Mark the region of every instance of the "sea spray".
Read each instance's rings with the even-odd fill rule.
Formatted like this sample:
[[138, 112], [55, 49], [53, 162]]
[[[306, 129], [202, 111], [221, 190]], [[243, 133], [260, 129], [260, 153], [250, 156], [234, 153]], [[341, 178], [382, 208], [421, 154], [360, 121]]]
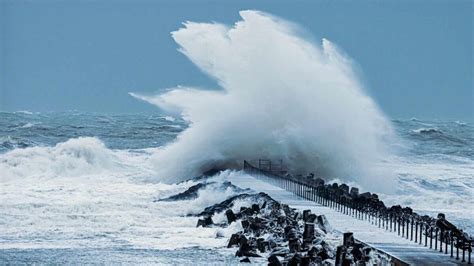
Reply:
[[291, 171], [302, 173], [313, 172], [322, 177], [351, 178], [368, 189], [385, 190], [393, 186], [389, 173], [375, 171], [372, 165], [387, 156], [386, 142], [393, 138], [391, 125], [371, 98], [366, 94], [353, 70], [352, 61], [329, 41], [323, 38], [321, 45], [312, 43], [298, 35], [294, 25], [283, 20], [259, 11], [240, 11], [242, 20], [231, 27], [216, 23], [202, 23], [186, 22], [182, 28], [172, 33], [172, 37], [180, 46], [179, 50], [204, 72], [217, 81], [220, 90], [206, 90], [184, 87], [177, 87], [157, 96], [147, 96], [135, 93], [130, 95], [157, 105], [164, 109], [180, 113], [190, 126], [180, 134], [176, 140], [155, 154], [154, 159], [159, 178], [167, 183], [184, 179], [215, 167], [238, 167], [243, 159], [282, 159]]
[[116, 150], [108, 149], [102, 141], [94, 137], [80, 137], [70, 139], [64, 142], [59, 143], [52, 147], [38, 146], [16, 149], [0, 154], [0, 182], [15, 181], [25, 181], [26, 178], [43, 178], [47, 179], [56, 178], [83, 178], [86, 176], [93, 176], [114, 175], [112, 174], [146, 177], [153, 175], [153, 170], [147, 165], [147, 159], [154, 149], [150, 149], [146, 151], [132, 153], [125, 150]]

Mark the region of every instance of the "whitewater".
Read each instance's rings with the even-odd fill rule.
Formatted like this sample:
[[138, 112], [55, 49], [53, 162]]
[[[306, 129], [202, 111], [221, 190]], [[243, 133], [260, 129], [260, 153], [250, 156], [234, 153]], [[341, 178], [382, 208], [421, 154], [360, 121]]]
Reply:
[[[223, 189], [219, 184], [230, 178], [245, 174], [238, 171], [243, 159], [282, 159], [290, 171], [305, 174], [312, 172], [328, 181], [346, 182], [377, 194], [388, 204], [399, 204], [412, 207], [415, 211], [432, 215], [442, 212], [455, 224], [474, 234], [474, 185], [474, 121], [422, 119], [389, 119], [383, 114], [359, 80], [355, 63], [327, 39], [317, 43], [309, 41], [298, 26], [262, 12], [243, 11], [242, 20], [231, 26], [214, 23], [186, 22], [182, 28], [172, 33], [172, 37], [180, 46], [179, 50], [204, 72], [216, 80], [216, 88], [206, 89], [179, 86], [154, 95], [133, 92], [131, 96], [159, 106], [156, 113], [130, 114], [102, 114], [83, 112], [0, 112], [0, 262], [32, 258], [53, 263], [62, 262], [51, 255], [60, 253], [78, 262], [98, 257], [104, 262], [190, 263], [212, 261], [224, 263], [239, 262], [224, 247], [230, 235], [239, 230], [237, 223], [228, 228], [196, 228], [197, 218], [189, 215], [199, 213], [204, 208], [239, 193], [232, 188]], [[213, 168], [228, 169], [211, 178], [218, 183], [202, 190], [196, 199], [180, 202], [161, 202], [157, 200], [183, 191], [198, 182], [194, 178]], [[212, 219], [219, 221], [225, 219], [222, 214]]]

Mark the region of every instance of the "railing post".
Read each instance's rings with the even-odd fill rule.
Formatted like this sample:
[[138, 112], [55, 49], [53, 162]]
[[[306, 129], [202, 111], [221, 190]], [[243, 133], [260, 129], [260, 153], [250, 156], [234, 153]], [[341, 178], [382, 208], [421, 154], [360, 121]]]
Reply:
[[462, 237], [462, 262], [465, 262], [465, 239], [466, 238]]
[[380, 213], [381, 212], [377, 211], [378, 221], [378, 226], [380, 229], [381, 225], [381, 218]]
[[[407, 218], [407, 240], [410, 235], [410, 229], [409, 231], [410, 227], [410, 218]], [[412, 232], [411, 233], [413, 237], [413, 224], [411, 228]]]
[[419, 234], [419, 245], [422, 245], [422, 228], [423, 230], [422, 226], [424, 225], [420, 222], [419, 223], [420, 227]]
[[434, 228], [430, 227], [430, 249], [432, 249], [432, 245], [433, 235], [433, 229]]
[[[404, 239], [405, 235], [405, 217], [402, 217], [402, 236]], [[406, 228], [407, 230], [408, 232], [408, 228]]]
[[317, 202], [318, 196], [317, 191], [317, 187], [313, 187], [313, 201], [316, 202]]
[[390, 227], [390, 233], [392, 230], [392, 218], [393, 214], [390, 214], [389, 217], [390, 221], [389, 219]]
[[456, 260], [459, 260], [459, 239], [460, 238], [456, 237]]
[[398, 235], [401, 235], [401, 219], [402, 219], [401, 217], [397, 215], [396, 219], [396, 223], [398, 223], [397, 228], [398, 226]]
[[442, 242], [444, 230], [442, 228], [440, 231], [440, 238], [439, 236], [440, 244], [440, 251], [441, 253], [443, 252], [442, 245], [443, 247], [443, 242]]
[[468, 249], [468, 264], [471, 264], [471, 260], [472, 246], [472, 239], [469, 240]]
[[438, 229], [436, 226], [435, 231], [435, 248], [433, 249], [437, 250], [438, 238]]
[[415, 226], [415, 243], [419, 242], [417, 241], [418, 239], [418, 221], [416, 221]]
[[428, 233], [428, 225], [426, 224], [424, 224], [425, 228], [425, 247], [427, 247], [427, 243]]
[[453, 245], [454, 247], [453, 240], [453, 236], [451, 231], [450, 233], [450, 257], [453, 258]]
[[444, 238], [445, 244], [445, 254], [448, 254], [448, 235], [446, 231], [445, 234], [443, 238]]

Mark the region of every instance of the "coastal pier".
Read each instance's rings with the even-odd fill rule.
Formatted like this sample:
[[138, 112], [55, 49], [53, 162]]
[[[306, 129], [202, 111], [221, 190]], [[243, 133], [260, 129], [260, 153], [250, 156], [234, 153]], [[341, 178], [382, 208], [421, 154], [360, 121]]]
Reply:
[[360, 194], [357, 188], [350, 188], [344, 184], [325, 184], [323, 180], [310, 175], [306, 177], [287, 175], [284, 170], [282, 162], [272, 163], [267, 160], [259, 160], [257, 166], [252, 165], [248, 161], [244, 161], [244, 170], [250, 176], [242, 177], [237, 177], [229, 181], [238, 186], [264, 192], [276, 200], [288, 205], [301, 211], [306, 210], [326, 216], [334, 230], [341, 232], [353, 232], [356, 239], [390, 256], [394, 265], [471, 265], [472, 246], [473, 238], [453, 225], [440, 213], [437, 218], [418, 215], [409, 208], [398, 206], [386, 207], [383, 202], [379, 200], [376, 194], [364, 193]]

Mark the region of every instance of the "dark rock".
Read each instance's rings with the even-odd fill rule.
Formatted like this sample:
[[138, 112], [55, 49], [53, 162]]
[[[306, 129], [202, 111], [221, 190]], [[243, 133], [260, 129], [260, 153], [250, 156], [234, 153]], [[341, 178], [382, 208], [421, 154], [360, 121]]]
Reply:
[[311, 261], [310, 257], [306, 256], [302, 256], [304, 257], [301, 257], [300, 265], [303, 266], [309, 266], [311, 262]]
[[413, 214], [413, 210], [409, 207], [405, 207], [404, 209], [403, 207], [403, 212], [409, 215]]
[[313, 246], [314, 247], [312, 247], [308, 250], [307, 255], [312, 258], [315, 258], [317, 256], [318, 250], [317, 248]]
[[282, 265], [280, 261], [277, 256], [273, 254], [268, 257], [268, 266], [280, 266]]
[[295, 227], [291, 227], [288, 232], [287, 234], [287, 238], [289, 241], [296, 240], [299, 238], [299, 234], [297, 229]]
[[304, 210], [303, 213], [303, 221], [305, 221], [306, 222], [308, 218], [308, 215], [311, 214], [311, 210]]
[[252, 216], [253, 214], [253, 210], [250, 208], [245, 207], [241, 207], [239, 215], [241, 217]]
[[349, 266], [353, 265], [354, 261], [351, 259], [353, 258], [347, 257], [345, 258], [344, 258], [342, 262], [342, 266]]
[[249, 227], [254, 233], [254, 234], [258, 236], [263, 227], [261, 221], [258, 219], [252, 219], [250, 223]]
[[186, 190], [185, 191], [163, 199], [159, 199], [158, 201], [170, 201], [187, 200], [196, 199], [198, 196], [198, 191], [203, 188], [211, 184], [213, 184], [216, 182], [211, 182], [209, 183], [199, 183], [190, 187]]
[[242, 220], [241, 222], [242, 226], [244, 229], [248, 229], [250, 225], [250, 222], [247, 220]]
[[[186, 200], [197, 199], [199, 190], [203, 189], [210, 185], [214, 185], [217, 183], [215, 182], [202, 182], [204, 183], [199, 183], [190, 187], [186, 190], [183, 192], [174, 195], [163, 199], [155, 200], [155, 202], [158, 201], [173, 201]], [[231, 188], [237, 192], [243, 192], [247, 190], [243, 189], [242, 189], [234, 185], [227, 181], [219, 185], [219, 189], [226, 189], [230, 187]]]
[[240, 241], [241, 235], [240, 233], [235, 233], [237, 234], [232, 234], [232, 235], [227, 246], [227, 248], [228, 248], [239, 245]]
[[343, 234], [343, 246], [348, 247], [353, 245], [354, 244], [354, 240], [353, 233], [351, 232], [347, 232]]
[[322, 249], [318, 254], [318, 255], [323, 261], [330, 258], [329, 254], [328, 253], [325, 249]]
[[307, 219], [306, 222], [310, 223], [314, 223], [316, 221], [317, 217], [317, 215], [312, 213], [310, 214], [309, 214]]
[[277, 202], [274, 200], [266, 194], [265, 193], [251, 194], [250, 194], [245, 193], [234, 196], [233, 196], [217, 204], [215, 204], [206, 208], [200, 213], [196, 216], [202, 216], [206, 215], [211, 216], [215, 214], [215, 213], [222, 212], [225, 210], [232, 208], [236, 200], [247, 200], [259, 202], [257, 201]]
[[300, 252], [302, 248], [301, 249], [302, 244], [300, 239], [298, 238], [290, 240], [289, 240], [288, 244], [290, 252], [291, 253], [293, 253]]
[[254, 213], [259, 213], [260, 212], [260, 208], [258, 204], [252, 204], [252, 209]]
[[268, 246], [268, 242], [266, 241], [262, 238], [258, 238], [257, 241], [257, 248], [260, 252], [264, 253], [266, 250]]
[[351, 251], [351, 253], [353, 256], [355, 261], [361, 261], [364, 257], [363, 248], [365, 247], [361, 244], [355, 244]]
[[339, 189], [346, 193], [349, 193], [349, 186], [345, 184], [341, 184], [339, 187]]
[[251, 263], [250, 259], [247, 257], [239, 261], [242, 262], [247, 263]]
[[366, 200], [371, 198], [371, 194], [370, 192], [366, 192], [361, 194], [360, 193], [359, 197], [365, 199], [366, 199]]
[[[321, 243], [322, 249], [320, 253], [317, 254], [324, 260], [328, 258], [329, 258], [332, 259], [334, 255], [330, 245], [326, 242], [323, 240]], [[323, 253], [325, 257], [326, 255], [327, 257], [327, 258], [323, 258], [322, 255]]]
[[312, 243], [313, 239], [314, 239], [315, 231], [315, 224], [311, 223], [305, 223], [304, 228], [303, 238], [305, 243]]
[[236, 221], [237, 218], [233, 211], [230, 209], [228, 209], [225, 213], [227, 218], [228, 224], [230, 224], [235, 221]]
[[355, 187], [352, 187], [350, 191], [350, 195], [355, 198], [356, 197], [360, 196], [359, 195], [359, 189]]
[[196, 227], [202, 226], [203, 227], [207, 227], [213, 224], [212, 218], [209, 216], [204, 217], [203, 219], [199, 219], [197, 223], [197, 226]]
[[345, 257], [346, 252], [346, 248], [343, 246], [338, 246], [336, 251], [336, 255], [335, 264], [337, 265], [341, 265], [344, 257]]
[[321, 215], [317, 217], [317, 220], [319, 228], [325, 233], [327, 233], [331, 231], [332, 230], [330, 225], [327, 219], [324, 215]]
[[282, 215], [277, 218], [277, 222], [279, 225], [283, 225], [286, 221], [286, 218], [288, 218], [284, 215]]
[[301, 255], [297, 253], [295, 253], [289, 261], [288, 264], [290, 266], [296, 266], [300, 265], [301, 261]]
[[252, 242], [256, 241], [255, 240], [249, 241], [243, 234], [240, 238], [239, 250], [237, 251], [236, 256], [257, 257], [262, 257], [254, 252], [252, 247], [254, 246]]

